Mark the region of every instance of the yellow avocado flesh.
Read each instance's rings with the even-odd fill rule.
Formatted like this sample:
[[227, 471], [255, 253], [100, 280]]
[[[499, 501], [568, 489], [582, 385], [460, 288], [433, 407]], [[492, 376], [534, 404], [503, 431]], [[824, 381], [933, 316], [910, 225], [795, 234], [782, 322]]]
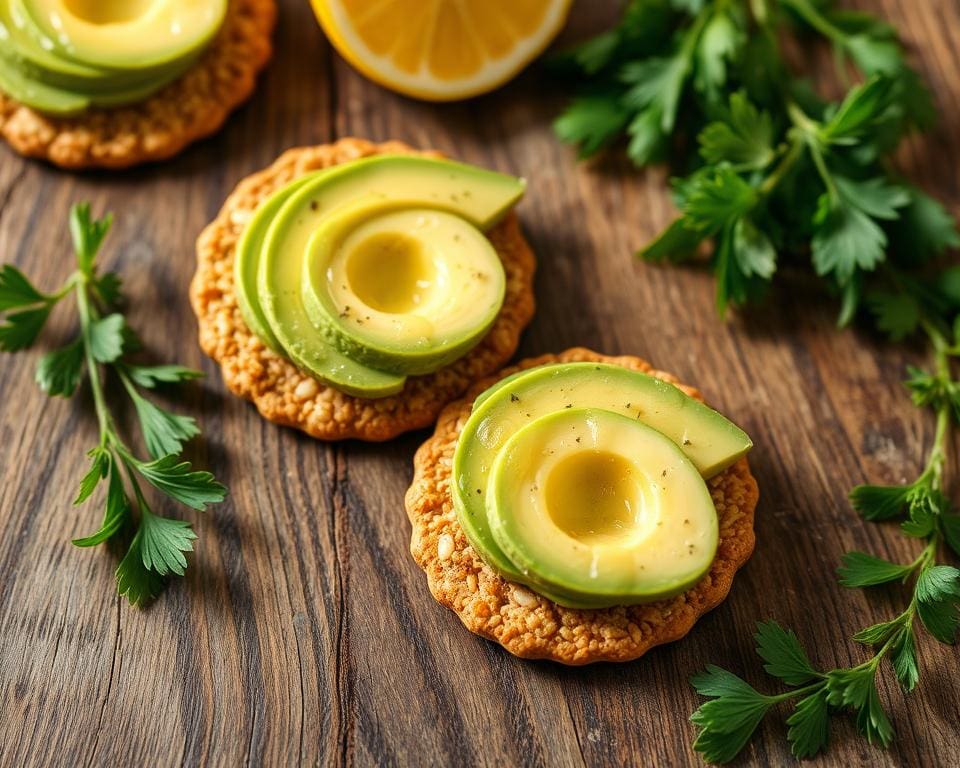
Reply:
[[578, 408], [602, 409], [636, 420], [666, 435], [690, 459], [701, 476], [708, 478], [721, 471], [746, 453], [752, 445], [748, 436], [725, 417], [662, 380], [615, 365], [588, 363], [568, 363], [533, 368], [503, 380], [479, 397], [458, 441], [453, 462], [453, 501], [461, 524], [472, 545], [490, 565], [510, 580], [530, 583], [493, 538], [488, 520], [487, 487], [492, 466], [507, 440], [528, 424], [549, 413]]
[[638, 420], [604, 410], [566, 409], [545, 415], [527, 425], [508, 440], [496, 457], [489, 479], [487, 507], [491, 530], [497, 543], [529, 583], [543, 589], [561, 604], [596, 607], [644, 602], [666, 598], [692, 587], [710, 568], [718, 543], [717, 515], [704, 480], [675, 442]]
[[64, 58], [88, 65], [113, 69], [146, 69], [163, 66], [194, 54], [209, 43], [222, 24], [226, 14], [227, 0], [11, 0], [20, 3], [42, 39], [42, 45]]
[[423, 201], [382, 200], [364, 199], [332, 213], [311, 237], [303, 278], [303, 302], [311, 320], [340, 350], [371, 366], [406, 374], [428, 373], [462, 356], [482, 339], [500, 312], [505, 292], [505, 274], [498, 254], [482, 232], [461, 216], [436, 208], [418, 207]]

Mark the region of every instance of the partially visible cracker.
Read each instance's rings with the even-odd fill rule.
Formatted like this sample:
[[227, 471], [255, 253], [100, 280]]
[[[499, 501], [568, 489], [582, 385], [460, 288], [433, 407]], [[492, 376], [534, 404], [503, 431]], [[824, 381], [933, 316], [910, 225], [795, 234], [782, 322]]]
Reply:
[[536, 263], [513, 213], [487, 233], [503, 263], [506, 274], [506, 294], [500, 314], [484, 339], [462, 358], [430, 375], [410, 377], [401, 393], [380, 399], [357, 398], [327, 387], [266, 346], [245, 324], [234, 291], [234, 261], [236, 245], [244, 226], [260, 202], [293, 179], [308, 172], [371, 155], [387, 153], [417, 153], [407, 145], [397, 142], [378, 144], [348, 137], [332, 144], [288, 150], [270, 167], [243, 180], [228, 198], [216, 219], [204, 230], [197, 243], [198, 268], [191, 286], [191, 301], [198, 318], [201, 348], [220, 364], [226, 384], [236, 394], [252, 401], [266, 419], [300, 429], [325, 441], [353, 438], [380, 442], [407, 431], [431, 425], [445, 404], [462, 395], [473, 383], [502, 367], [515, 352], [521, 332], [535, 311], [532, 282]]
[[465, 399], [450, 404], [440, 416], [434, 435], [421, 446], [414, 459], [415, 475], [404, 502], [412, 526], [411, 553], [426, 574], [430, 590], [438, 602], [455, 612], [470, 631], [496, 642], [518, 657], [548, 659], [573, 666], [602, 661], [628, 661], [638, 658], [655, 646], [683, 638], [701, 615], [718, 605], [728, 595], [735, 572], [746, 562], [754, 548], [753, 516], [759, 496], [758, 487], [744, 458], [707, 482], [719, 517], [719, 547], [710, 571], [695, 587], [671, 599], [642, 605], [595, 610], [566, 609], [522, 586], [507, 581], [486, 564], [469, 543], [458, 521], [451, 494], [453, 456], [458, 438], [470, 414], [474, 398], [498, 380], [519, 370], [550, 363], [583, 361], [612, 363], [650, 374], [675, 384], [688, 394], [702, 401], [699, 391], [679, 383], [672, 375], [652, 368], [645, 360], [630, 356], [610, 357], [579, 348], [527, 360], [473, 386]]
[[271, 36], [276, 16], [276, 0], [230, 0], [223, 26], [209, 48], [193, 68], [142, 103], [111, 109], [95, 109], [76, 117], [60, 118], [44, 115], [0, 92], [0, 135], [18, 152], [27, 156], [45, 159], [64, 168], [121, 168], [171, 157], [190, 143], [217, 131], [231, 111], [251, 95], [256, 77], [271, 56]]

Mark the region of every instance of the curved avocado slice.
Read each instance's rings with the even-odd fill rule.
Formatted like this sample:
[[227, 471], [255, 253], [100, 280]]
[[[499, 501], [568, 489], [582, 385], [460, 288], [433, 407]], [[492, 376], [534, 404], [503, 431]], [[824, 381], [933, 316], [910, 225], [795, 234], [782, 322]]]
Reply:
[[527, 580], [547, 589], [558, 603], [599, 607], [639, 603], [668, 598], [695, 585], [710, 568], [718, 543], [718, 520], [711, 496], [701, 475], [675, 442], [637, 419], [600, 409], [560, 409], [532, 421], [507, 440], [497, 455], [490, 472], [487, 506], [491, 531], [497, 543]]
[[508, 579], [530, 583], [497, 544], [490, 531], [487, 515], [486, 496], [490, 469], [498, 452], [509, 437], [534, 419], [555, 411], [576, 408], [600, 408], [636, 419], [661, 432], [678, 444], [703, 476], [709, 478], [724, 469], [746, 453], [752, 446], [750, 438], [727, 418], [660, 379], [615, 365], [598, 363], [571, 363], [547, 365], [531, 369], [496, 385], [479, 399], [458, 440], [453, 463], [453, 500], [462, 526], [472, 545], [496, 569]]
[[75, 114], [92, 107], [111, 107], [145, 100], [153, 93], [178, 77], [195, 63], [198, 54], [184, 56], [159, 67], [118, 70], [91, 65], [59, 56], [54, 46], [35, 26], [23, 6], [24, 0], [0, 0], [0, 87], [19, 101], [45, 113], [64, 116]]
[[303, 276], [303, 300], [308, 315], [329, 341], [352, 358], [379, 369], [406, 374], [430, 373], [462, 356], [485, 336], [501, 309], [507, 283], [501, 260], [489, 240], [450, 204], [425, 208], [422, 200], [382, 200], [374, 196], [338, 208], [328, 216], [310, 238]]
[[318, 174], [326, 171], [318, 171], [300, 178], [279, 189], [257, 207], [252, 218], [244, 228], [237, 246], [235, 261], [235, 292], [242, 315], [249, 328], [274, 351], [282, 353], [283, 349], [273, 332], [265, 315], [259, 298], [257, 284], [260, 258], [267, 231], [278, 211], [291, 196]]
[[161, 3], [149, 0], [12, 0], [21, 6], [27, 25], [35, 29], [42, 45], [58, 57], [84, 65], [114, 70], [139, 70], [160, 69], [196, 55], [209, 44], [222, 25], [228, 6], [227, 0], [210, 0], [198, 3], [193, 0], [167, 0]]
[[127, 90], [107, 91], [100, 93], [83, 92], [78, 89], [66, 89], [29, 77], [12, 65], [5, 58], [0, 57], [0, 88], [18, 101], [39, 111], [50, 115], [66, 117], [80, 113], [94, 107], [107, 108], [142, 102], [181, 74], [172, 72], [167, 78], [157, 81], [151, 81]]
[[[513, 177], [449, 161], [409, 155], [380, 155], [331, 168], [294, 182], [296, 188], [276, 193], [254, 216], [243, 237], [235, 268], [239, 277], [241, 305], [253, 331], [259, 322], [269, 329], [263, 340], [278, 344], [296, 364], [340, 390], [368, 398], [389, 395], [401, 389], [405, 377], [363, 365], [328, 342], [307, 315], [302, 296], [303, 265], [313, 233], [334, 210], [364, 198], [381, 202], [397, 200], [432, 208], [456, 207], [459, 213], [481, 228], [492, 226], [523, 194], [524, 182]], [[251, 290], [251, 276], [256, 273], [256, 290]]]

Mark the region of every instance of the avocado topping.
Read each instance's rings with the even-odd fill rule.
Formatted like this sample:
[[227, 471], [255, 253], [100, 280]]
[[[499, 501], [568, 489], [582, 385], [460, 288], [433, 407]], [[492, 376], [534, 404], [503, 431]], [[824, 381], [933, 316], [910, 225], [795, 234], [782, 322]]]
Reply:
[[480, 341], [492, 325], [503, 303], [506, 282], [501, 260], [483, 232], [497, 222], [523, 194], [523, 180], [449, 161], [406, 155], [381, 155], [309, 174], [280, 189], [259, 208], [243, 232], [237, 250], [235, 272], [238, 301], [247, 324], [266, 344], [318, 379], [346, 393], [364, 397], [380, 397], [398, 392], [408, 375], [430, 373], [462, 356]]
[[453, 463], [454, 505], [467, 537], [481, 556], [507, 579], [523, 583], [560, 604], [582, 609], [659, 600], [687, 589], [702, 577], [713, 560], [717, 543], [716, 514], [704, 481], [746, 454], [752, 444], [747, 435], [726, 418], [662, 380], [614, 365], [575, 363], [537, 367], [506, 378], [479, 396], [458, 441]]
[[228, 0], [0, 0], [0, 88], [22, 103], [41, 112], [62, 116], [79, 113], [94, 107], [112, 107], [141, 101], [191, 68], [223, 23]]

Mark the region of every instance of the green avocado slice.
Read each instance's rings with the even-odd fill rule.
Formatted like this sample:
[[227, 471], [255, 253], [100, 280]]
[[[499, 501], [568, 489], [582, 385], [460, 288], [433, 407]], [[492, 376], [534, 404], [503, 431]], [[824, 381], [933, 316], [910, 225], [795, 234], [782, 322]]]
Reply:
[[530, 583], [501, 549], [490, 532], [486, 501], [489, 473], [497, 454], [510, 436], [535, 419], [555, 411], [576, 408], [600, 408], [636, 419], [662, 432], [679, 445], [703, 476], [709, 478], [724, 469], [746, 453], [753, 446], [748, 436], [727, 418], [660, 379], [615, 365], [598, 363], [571, 363], [545, 365], [525, 371], [496, 385], [480, 396], [459, 438], [453, 461], [453, 501], [462, 526], [473, 547], [497, 570], [510, 580]]
[[489, 475], [487, 508], [491, 531], [502, 551], [537, 590], [547, 590], [555, 601], [573, 607], [603, 607], [633, 604], [668, 598], [693, 586], [711, 568], [719, 539], [717, 515], [708, 488], [694, 465], [675, 442], [637, 419], [602, 409], [564, 409], [546, 414], [524, 426], [506, 442], [497, 454]]
[[503, 303], [506, 281], [502, 261], [488, 239], [468, 221], [443, 205], [426, 208], [422, 200], [381, 200], [375, 196], [336, 208], [310, 237], [303, 275], [303, 300], [309, 318], [331, 343], [354, 359], [377, 368], [404, 374], [427, 374], [459, 358], [480, 341], [494, 323]]
[[257, 207], [252, 218], [244, 228], [237, 246], [235, 261], [235, 290], [239, 306], [246, 324], [260, 339], [276, 352], [283, 353], [283, 348], [274, 334], [266, 317], [259, 299], [257, 283], [260, 258], [268, 228], [284, 203], [296, 192], [317, 175], [327, 171], [317, 171], [304, 176], [279, 189]]
[[153, 93], [178, 77], [195, 63], [196, 55], [186, 56], [159, 67], [136, 70], [120, 70], [91, 66], [59, 56], [55, 49], [33, 25], [31, 18], [23, 9], [23, 0], [0, 0], [0, 88], [22, 103], [47, 114], [67, 116], [79, 113], [93, 107], [113, 107], [145, 100]]
[[227, 0], [209, 0], [205, 2], [190, 0], [167, 0], [163, 3], [152, 0], [17, 0], [1, 0], [16, 3], [25, 19], [25, 23], [56, 57], [85, 66], [113, 70], [159, 70], [200, 53], [211, 41], [223, 24], [228, 5]]
[[381, 397], [400, 390], [405, 376], [373, 368], [340, 351], [310, 319], [303, 301], [303, 268], [313, 234], [333, 212], [364, 199], [376, 205], [397, 201], [429, 208], [453, 209], [481, 229], [491, 226], [522, 196], [525, 183], [512, 177], [445, 160], [409, 155], [379, 155], [321, 171], [299, 180], [267, 200], [256, 212], [242, 235], [235, 265], [240, 307], [249, 325], [267, 344], [280, 348], [299, 366], [339, 390], [365, 397]]

